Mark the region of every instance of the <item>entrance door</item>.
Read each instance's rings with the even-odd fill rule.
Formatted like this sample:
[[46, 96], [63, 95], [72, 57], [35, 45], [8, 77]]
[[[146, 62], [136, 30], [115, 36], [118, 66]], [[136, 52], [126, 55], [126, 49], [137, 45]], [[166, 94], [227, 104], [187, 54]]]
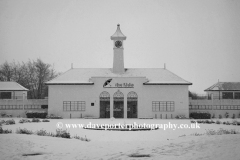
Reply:
[[127, 96], [127, 118], [137, 118], [137, 105], [138, 97], [136, 93], [132, 91], [133, 92], [129, 92]]
[[100, 96], [100, 118], [110, 118], [110, 94], [107, 92], [105, 91], [101, 93]]
[[115, 92], [113, 96], [114, 100], [114, 107], [113, 105], [114, 113], [114, 118], [124, 118], [124, 97], [123, 93], [118, 90], [119, 91]]

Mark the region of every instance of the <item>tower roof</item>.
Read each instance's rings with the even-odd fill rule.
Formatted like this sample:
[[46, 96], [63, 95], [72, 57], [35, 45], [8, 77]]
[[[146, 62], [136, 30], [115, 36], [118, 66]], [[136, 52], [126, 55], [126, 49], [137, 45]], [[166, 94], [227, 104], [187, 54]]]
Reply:
[[126, 36], [121, 32], [120, 28], [120, 24], [118, 24], [117, 27], [117, 29], [115, 33], [111, 36], [111, 40], [126, 40]]

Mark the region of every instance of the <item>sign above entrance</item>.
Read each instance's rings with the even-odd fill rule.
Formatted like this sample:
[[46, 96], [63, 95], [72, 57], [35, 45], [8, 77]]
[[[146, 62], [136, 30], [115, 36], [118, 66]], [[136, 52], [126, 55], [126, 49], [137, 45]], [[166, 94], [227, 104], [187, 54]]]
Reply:
[[130, 83], [114, 83], [113, 84], [112, 79], [109, 79], [105, 81], [103, 85], [103, 88], [134, 88], [134, 84]]

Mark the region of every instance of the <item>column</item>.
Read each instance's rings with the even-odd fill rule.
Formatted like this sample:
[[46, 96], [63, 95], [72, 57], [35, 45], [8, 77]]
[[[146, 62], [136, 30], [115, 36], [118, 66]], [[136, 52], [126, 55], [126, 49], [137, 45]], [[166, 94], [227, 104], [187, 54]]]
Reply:
[[113, 98], [110, 97], [110, 118], [114, 117], [113, 116]]
[[127, 97], [125, 95], [124, 100], [124, 119], [127, 119]]

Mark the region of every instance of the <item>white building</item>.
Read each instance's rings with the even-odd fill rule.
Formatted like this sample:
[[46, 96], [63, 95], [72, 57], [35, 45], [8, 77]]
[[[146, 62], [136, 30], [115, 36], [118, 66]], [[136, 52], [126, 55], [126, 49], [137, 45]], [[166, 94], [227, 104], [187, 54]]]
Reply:
[[174, 118], [178, 115], [184, 115], [189, 118], [189, 109], [188, 86], [192, 84], [164, 68], [124, 68], [124, 48], [123, 41], [127, 39], [120, 30], [120, 25], [118, 25], [116, 31], [111, 38], [113, 41], [113, 68], [77, 68], [71, 69], [54, 79], [46, 83], [49, 87], [49, 92], [48, 113], [58, 115], [67, 118], [80, 118], [85, 117], [108, 118], [112, 117], [119, 118]]

